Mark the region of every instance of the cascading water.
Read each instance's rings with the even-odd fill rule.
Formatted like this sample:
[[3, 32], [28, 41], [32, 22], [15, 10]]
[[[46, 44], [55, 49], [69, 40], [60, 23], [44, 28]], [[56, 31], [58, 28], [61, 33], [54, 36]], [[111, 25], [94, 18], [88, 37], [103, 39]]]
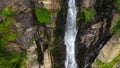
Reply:
[[76, 25], [76, 20], [77, 10], [75, 4], [75, 0], [69, 0], [68, 7], [67, 19], [66, 28], [64, 40], [66, 47], [66, 55], [65, 68], [77, 68], [77, 66], [75, 58], [75, 41], [77, 32]]

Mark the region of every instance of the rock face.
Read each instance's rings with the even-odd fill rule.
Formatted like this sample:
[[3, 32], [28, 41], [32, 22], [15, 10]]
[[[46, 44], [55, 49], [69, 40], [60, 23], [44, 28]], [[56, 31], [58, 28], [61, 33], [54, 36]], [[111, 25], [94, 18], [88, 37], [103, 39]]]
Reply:
[[[95, 18], [91, 19], [93, 20], [88, 21], [84, 20], [82, 21], [80, 20], [78, 24], [78, 31], [76, 43], [76, 57], [77, 63], [79, 68], [89, 68], [91, 64], [94, 60], [98, 54], [100, 50], [112, 36], [109, 32], [108, 32], [111, 26], [112, 20], [114, 14], [113, 10], [114, 6], [112, 1], [100, 0], [102, 1], [97, 0], [93, 2], [95, 2], [95, 4], [93, 3], [94, 8], [95, 6], [96, 13]], [[108, 9], [107, 6], [110, 6]], [[90, 9], [93, 7], [89, 8]], [[86, 5], [85, 6], [86, 8]], [[105, 11], [102, 11], [103, 10]]]
[[33, 43], [27, 50], [27, 55], [26, 68], [39, 68], [39, 63], [37, 62], [38, 58], [36, 50], [36, 45], [34, 41]]
[[22, 52], [21, 51], [20, 47], [21, 45], [17, 43], [9, 43], [9, 44], [5, 46], [2, 50], [5, 50], [5, 52], [18, 53]]
[[108, 43], [107, 41], [107, 43], [102, 49], [99, 54], [97, 58], [102, 62], [105, 63], [109, 63], [117, 57], [120, 53], [120, 36], [118, 35], [116, 35], [112, 37]]
[[43, 7], [49, 10], [56, 10], [60, 9], [60, 1], [58, 0], [40, 0], [37, 2], [42, 3], [43, 3]]
[[[26, 67], [29, 68], [35, 68], [39, 67], [44, 68], [65, 68], [64, 63], [65, 65], [66, 52], [66, 48], [64, 44], [64, 38], [65, 28], [66, 18], [68, 6], [67, 7], [68, 0], [12, 0], [6, 1], [8, 0], [3, 0], [1, 1], [0, 2], [0, 9], [10, 6], [12, 7], [12, 11], [14, 14], [14, 20], [10, 27], [9, 25], [10, 31], [19, 33], [18, 34], [18, 36], [14, 41], [18, 43], [19, 44], [13, 43], [11, 43], [11, 42], [5, 47], [11, 50], [9, 50], [10, 52], [13, 47], [13, 51], [21, 51], [21, 49], [25, 50], [27, 53], [27, 60]], [[114, 42], [118, 43], [116, 44], [115, 45], [113, 40], [119, 40], [117, 35], [113, 39], [112, 35], [114, 35], [110, 33], [109, 30], [114, 22], [114, 21], [116, 18], [114, 16], [118, 17], [117, 16], [114, 11], [114, 0], [76, 0], [76, 4], [78, 8], [78, 15], [77, 24], [78, 32], [75, 44], [76, 44], [76, 59], [78, 66], [78, 68], [89, 68], [92, 63], [97, 56], [101, 48], [106, 44], [105, 48], [102, 49], [100, 53], [101, 55], [101, 53], [105, 55], [105, 57], [102, 57], [103, 62], [110, 62], [111, 60], [105, 59], [103, 58], [107, 58], [113, 59], [120, 53], [118, 48], [119, 46], [119, 42], [117, 41]], [[47, 24], [38, 24], [38, 22], [35, 14], [35, 10], [33, 10], [37, 7], [42, 8], [46, 8], [50, 13], [51, 21]], [[96, 15], [92, 18], [93, 19], [87, 20], [86, 19], [84, 11], [92, 9], [93, 7], [96, 11]], [[0, 21], [4, 20], [7, 17], [0, 15]], [[109, 54], [111, 54], [115, 53], [117, 53], [115, 55], [110, 57]], [[112, 37], [112, 39], [107, 44], [107, 41]], [[33, 41], [31, 40], [35, 41], [34, 43], [30, 44], [30, 41]], [[35, 49], [37, 51], [34, 53]], [[105, 53], [108, 52], [110, 53], [108, 54]], [[1, 38], [1, 34], [0, 32], [0, 36]], [[111, 51], [111, 49], [113, 50], [115, 51]], [[20, 47], [17, 46], [21, 45], [20, 46]], [[100, 57], [99, 57], [100, 59], [102, 58]], [[37, 62], [38, 60], [38, 64]]]
[[47, 50], [44, 52], [44, 56], [43, 65], [42, 64], [41, 68], [51, 68], [52, 66], [52, 62], [50, 54], [50, 52], [51, 51]]

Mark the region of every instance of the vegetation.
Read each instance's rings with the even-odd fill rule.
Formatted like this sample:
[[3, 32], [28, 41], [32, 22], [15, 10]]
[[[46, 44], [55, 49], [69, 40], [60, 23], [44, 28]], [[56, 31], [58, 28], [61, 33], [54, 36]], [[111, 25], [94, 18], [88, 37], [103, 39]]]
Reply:
[[116, 0], [116, 6], [117, 4], [116, 9], [116, 10], [119, 14], [120, 12], [120, 0]]
[[86, 10], [88, 9], [84, 10], [85, 18], [88, 22], [90, 20], [93, 19], [96, 14], [95, 10], [96, 9], [92, 8], [88, 10]]
[[5, 8], [1, 10], [0, 11], [0, 15], [6, 16], [4, 17], [6, 18], [1, 21], [0, 22], [0, 68], [22, 68], [23, 64], [25, 64], [25, 59], [26, 53], [24, 52], [22, 52], [18, 54], [16, 54], [5, 52], [2, 51], [2, 47], [3, 49], [5, 45], [10, 41], [14, 40], [17, 36], [17, 34], [13, 32], [11, 32], [9, 31], [9, 27], [12, 23], [14, 19], [13, 18], [13, 14], [11, 10], [12, 7], [9, 7]]
[[47, 9], [43, 8], [35, 8], [37, 20], [40, 21], [38, 22], [42, 24], [43, 23], [49, 23], [50, 21], [50, 13]]
[[24, 68], [21, 66], [24, 66], [26, 60], [25, 56], [26, 58], [26, 53], [24, 52], [22, 52], [18, 54], [8, 53], [0, 51], [0, 68]]
[[[114, 24], [112, 28], [110, 30], [111, 33], [120, 34], [120, 17]], [[120, 15], [120, 0], [116, 0], [116, 9], [117, 13], [119, 13]]]
[[120, 61], [120, 54], [119, 56], [115, 58], [112, 62], [108, 63], [102, 63], [101, 61], [97, 60], [93, 63], [97, 64], [100, 68], [109, 68], [113, 67], [114, 64]]
[[11, 7], [7, 7], [7, 8], [0, 10], [0, 15], [2, 15], [6, 16], [5, 20], [1, 21], [0, 22], [0, 33], [2, 36], [0, 39], [0, 47], [4, 46], [6, 44], [10, 41], [16, 38], [17, 36], [17, 34], [12, 32], [9, 32], [9, 26], [13, 21], [13, 17], [11, 9]]
[[112, 34], [114, 32], [116, 34], [120, 34], [120, 17], [115, 23], [111, 30]]

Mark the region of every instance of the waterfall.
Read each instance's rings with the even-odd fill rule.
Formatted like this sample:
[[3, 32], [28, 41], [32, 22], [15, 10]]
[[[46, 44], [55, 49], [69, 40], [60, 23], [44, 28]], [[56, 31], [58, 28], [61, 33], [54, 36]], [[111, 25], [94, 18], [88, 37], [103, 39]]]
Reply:
[[77, 66], [75, 58], [75, 41], [77, 32], [76, 25], [76, 20], [77, 10], [75, 4], [75, 0], [69, 0], [68, 7], [67, 19], [65, 20], [67, 21], [66, 24], [66, 28], [64, 40], [66, 47], [66, 55], [65, 68], [77, 68]]

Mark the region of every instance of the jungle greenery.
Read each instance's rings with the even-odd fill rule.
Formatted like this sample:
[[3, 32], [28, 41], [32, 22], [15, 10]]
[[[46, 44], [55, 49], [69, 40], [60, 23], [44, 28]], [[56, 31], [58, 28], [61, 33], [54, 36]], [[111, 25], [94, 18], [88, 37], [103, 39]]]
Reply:
[[50, 13], [47, 9], [43, 8], [40, 8], [36, 7], [35, 10], [36, 15], [37, 19], [39, 22], [39, 23], [43, 24], [44, 23], [49, 23], [51, 19], [50, 18]]
[[94, 64], [96, 64], [100, 67], [98, 68], [109, 68], [113, 67], [114, 64], [120, 61], [120, 55], [116, 57], [112, 62], [108, 63], [102, 63], [101, 61], [97, 60], [95, 60]]

